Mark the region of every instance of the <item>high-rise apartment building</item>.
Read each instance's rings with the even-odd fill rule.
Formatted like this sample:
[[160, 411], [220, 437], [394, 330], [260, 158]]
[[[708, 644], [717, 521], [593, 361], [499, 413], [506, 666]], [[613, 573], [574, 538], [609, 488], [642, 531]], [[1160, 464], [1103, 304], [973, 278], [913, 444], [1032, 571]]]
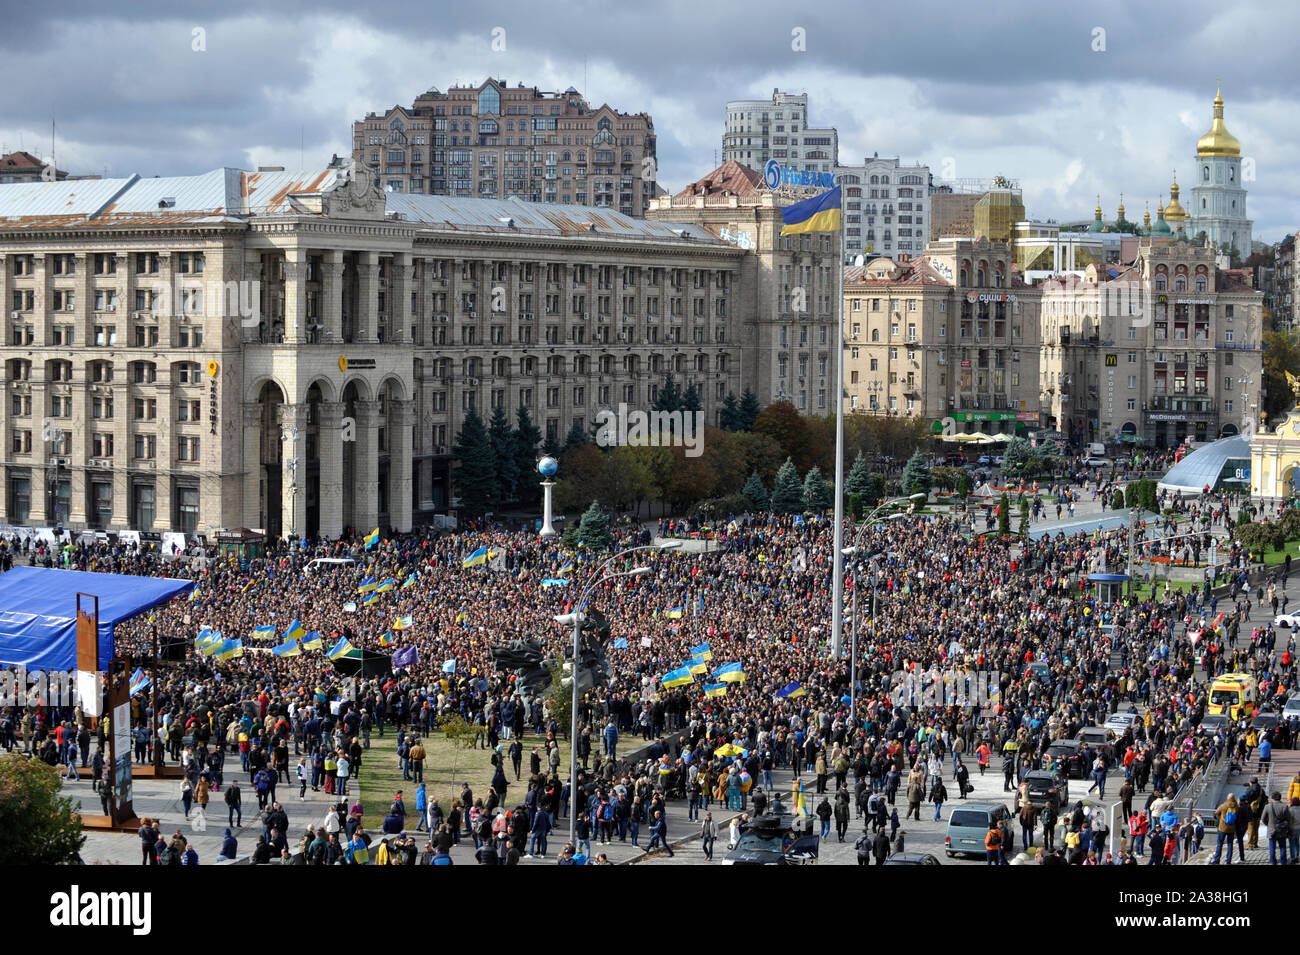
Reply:
[[774, 159], [784, 166], [833, 173], [838, 165], [838, 134], [835, 128], [816, 128], [810, 126], [807, 94], [785, 93], [776, 88], [770, 100], [747, 100], [729, 101], [726, 105], [726, 121], [723, 139], [723, 163], [734, 161], [761, 173], [768, 159]]
[[929, 227], [929, 197], [931, 176], [928, 167], [920, 164], [904, 165], [896, 158], [883, 159], [873, 155], [858, 166], [841, 166], [836, 168], [837, 181], [842, 185], [844, 248], [846, 258], [857, 255], [914, 256], [921, 254], [927, 242]]
[[429, 90], [416, 97], [411, 107], [395, 106], [383, 113], [370, 113], [353, 127], [353, 159], [371, 170], [376, 185], [387, 192], [503, 199], [516, 196], [525, 201], [610, 208], [640, 218], [656, 192], [656, 137], [652, 118], [646, 113], [623, 113], [606, 104], [593, 109], [574, 87], [557, 94], [489, 78], [480, 85]]

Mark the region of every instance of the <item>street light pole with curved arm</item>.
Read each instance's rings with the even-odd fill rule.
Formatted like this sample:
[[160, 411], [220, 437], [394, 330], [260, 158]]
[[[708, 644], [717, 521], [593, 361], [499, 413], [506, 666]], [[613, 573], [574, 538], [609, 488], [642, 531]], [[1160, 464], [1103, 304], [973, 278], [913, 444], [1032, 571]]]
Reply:
[[571, 752], [570, 781], [570, 820], [569, 843], [575, 846], [578, 790], [576, 786], [577, 774], [577, 757], [578, 671], [581, 654], [581, 631], [585, 617], [583, 613], [587, 599], [597, 586], [605, 581], [632, 576], [642, 576], [650, 572], [649, 567], [639, 567], [620, 573], [605, 575], [605, 571], [615, 560], [632, 553], [650, 550], [666, 550], [681, 547], [680, 540], [658, 544], [642, 545], [624, 550], [608, 558], [595, 572], [591, 581], [584, 590], [571, 613], [558, 615], [553, 619], [562, 624], [573, 624], [573, 651], [570, 675], [572, 695], [571, 710], [570, 748]]

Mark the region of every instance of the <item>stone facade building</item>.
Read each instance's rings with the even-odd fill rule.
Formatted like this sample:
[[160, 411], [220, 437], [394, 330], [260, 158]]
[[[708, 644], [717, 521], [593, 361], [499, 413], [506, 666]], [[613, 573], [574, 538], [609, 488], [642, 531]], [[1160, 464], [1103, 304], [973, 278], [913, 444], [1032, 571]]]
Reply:
[[308, 536], [384, 526], [401, 530], [455, 505], [449, 481], [450, 449], [468, 411], [527, 407], [535, 424], [560, 441], [575, 422], [586, 429], [605, 406], [649, 407], [666, 372], [697, 385], [712, 422], [727, 391], [741, 393], [746, 254], [703, 228], [635, 220], [612, 211], [501, 200], [384, 194], [363, 167], [341, 162], [309, 174], [221, 169], [194, 177], [0, 186], [0, 296], [10, 320], [1, 348], [0, 524], [208, 532], [240, 525]]

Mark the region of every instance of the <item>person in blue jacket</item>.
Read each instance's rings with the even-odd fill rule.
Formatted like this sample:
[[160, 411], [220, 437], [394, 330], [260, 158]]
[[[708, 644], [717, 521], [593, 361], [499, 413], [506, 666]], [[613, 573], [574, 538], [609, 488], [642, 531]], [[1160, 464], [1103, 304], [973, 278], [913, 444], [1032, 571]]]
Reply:
[[237, 839], [234, 837], [230, 828], [224, 829], [224, 836], [219, 855], [217, 857], [216, 861], [232, 861], [238, 856], [238, 850]]

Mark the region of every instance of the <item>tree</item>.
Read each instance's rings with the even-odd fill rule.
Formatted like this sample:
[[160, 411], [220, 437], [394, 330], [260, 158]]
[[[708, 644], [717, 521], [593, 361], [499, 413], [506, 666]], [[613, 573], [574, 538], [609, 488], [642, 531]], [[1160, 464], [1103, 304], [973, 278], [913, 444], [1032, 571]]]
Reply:
[[832, 506], [832, 494], [819, 468], [815, 466], [808, 471], [803, 484], [803, 501], [805, 509], [817, 513], [823, 512]]
[[582, 516], [579, 526], [579, 538], [583, 541], [585, 546], [596, 551], [602, 551], [608, 548], [612, 538], [609, 528], [609, 518], [600, 508], [597, 502], [593, 500], [587, 510]]
[[968, 496], [973, 490], [973, 483], [969, 474], [965, 469], [960, 469], [956, 487], [957, 492], [964, 497]]
[[[74, 864], [85, 841], [80, 816], [75, 813], [72, 798], [58, 796], [61, 783], [59, 770], [39, 760], [27, 758], [16, 752], [0, 755], [0, 822], [6, 837], [0, 841], [0, 866]], [[111, 767], [105, 768], [111, 779]]]
[[998, 518], [998, 531], [999, 537], [1005, 537], [1009, 535], [1010, 505], [1009, 499], [1007, 493], [1003, 492], [999, 501]]
[[728, 392], [721, 404], [719, 423], [722, 429], [731, 432], [740, 430], [741, 418], [740, 405], [733, 392]]
[[536, 465], [537, 454], [541, 439], [541, 432], [532, 422], [526, 406], [521, 405], [517, 411], [514, 438], [518, 480], [517, 491], [517, 499], [522, 506], [535, 506], [540, 501], [541, 491]]
[[614, 504], [639, 516], [642, 503], [651, 499], [656, 492], [652, 476], [637, 448], [627, 445], [616, 448], [610, 453], [603, 455], [605, 471], [603, 486], [599, 494]]
[[694, 382], [690, 382], [682, 397], [680, 409], [685, 412], [696, 412], [702, 410], [702, 400], [699, 390]]
[[574, 514], [593, 500], [607, 493], [606, 474], [606, 455], [593, 444], [580, 444], [562, 453], [560, 459], [559, 480], [555, 489], [554, 502], [557, 512]]
[[518, 456], [514, 433], [511, 428], [503, 406], [499, 404], [493, 411], [488, 428], [489, 442], [493, 451], [499, 504], [516, 501], [520, 475], [518, 468]]
[[747, 387], [742, 394], [739, 409], [738, 430], [752, 431], [758, 417], [762, 410], [761, 406], [755, 393]]
[[744, 486], [742, 493], [751, 508], [760, 511], [768, 509], [769, 497], [761, 478], [757, 471], [753, 471]]
[[1020, 498], [1020, 514], [1018, 530], [1018, 535], [1023, 538], [1028, 536], [1030, 521], [1030, 516], [1028, 500], [1023, 494]]
[[908, 495], [915, 493], [924, 493], [928, 496], [931, 486], [931, 470], [928, 461], [920, 451], [915, 451], [908, 460], [904, 468], [901, 481], [903, 494]]
[[455, 481], [460, 500], [460, 512], [468, 518], [479, 518], [494, 508], [497, 500], [496, 467], [491, 441], [482, 420], [475, 409], [471, 407], [465, 419], [453, 450], [453, 455], [458, 464], [455, 474]]
[[1125, 505], [1125, 497], [1124, 493], [1117, 489], [1114, 493], [1112, 500], [1112, 508], [1117, 511], [1124, 509]]
[[682, 404], [682, 393], [672, 374], [668, 373], [665, 378], [664, 383], [652, 405], [652, 410], [669, 412], [681, 410]]
[[771, 500], [771, 509], [778, 513], [799, 513], [803, 506], [803, 486], [799, 479], [798, 472], [791, 459], [787, 459], [777, 473]]
[[573, 424], [565, 439], [563, 450], [566, 451], [578, 446], [592, 443], [589, 436], [576, 418]]
[[1015, 437], [1008, 443], [1005, 453], [1003, 466], [1004, 470], [1018, 475], [1023, 473], [1024, 466], [1032, 455], [1033, 450], [1028, 440], [1020, 437]]
[[845, 491], [849, 494], [866, 495], [870, 485], [870, 470], [863, 452], [859, 450], [845, 481]]
[[1130, 508], [1139, 507], [1145, 510], [1159, 512], [1158, 503], [1158, 483], [1152, 479], [1144, 479], [1139, 481], [1131, 482], [1125, 487], [1124, 500], [1125, 506]]
[[[791, 402], [783, 401], [773, 403], [763, 410], [756, 420], [754, 426], [755, 433], [769, 436], [779, 444], [784, 455], [792, 459], [797, 470], [804, 471], [818, 462], [818, 458], [825, 451], [827, 444], [818, 441], [813, 420], [800, 415]], [[834, 445], [833, 436], [828, 448], [833, 452]]]
[[1263, 352], [1263, 384], [1265, 392], [1262, 409], [1270, 422], [1276, 421], [1296, 404], [1297, 400], [1286, 378], [1286, 372], [1300, 377], [1300, 349], [1293, 334], [1289, 332], [1264, 331], [1262, 336]]
[[460, 750], [474, 748], [477, 731], [474, 725], [458, 714], [439, 717], [438, 726], [444, 736], [453, 746], [453, 761], [451, 771], [452, 779], [456, 778]]

